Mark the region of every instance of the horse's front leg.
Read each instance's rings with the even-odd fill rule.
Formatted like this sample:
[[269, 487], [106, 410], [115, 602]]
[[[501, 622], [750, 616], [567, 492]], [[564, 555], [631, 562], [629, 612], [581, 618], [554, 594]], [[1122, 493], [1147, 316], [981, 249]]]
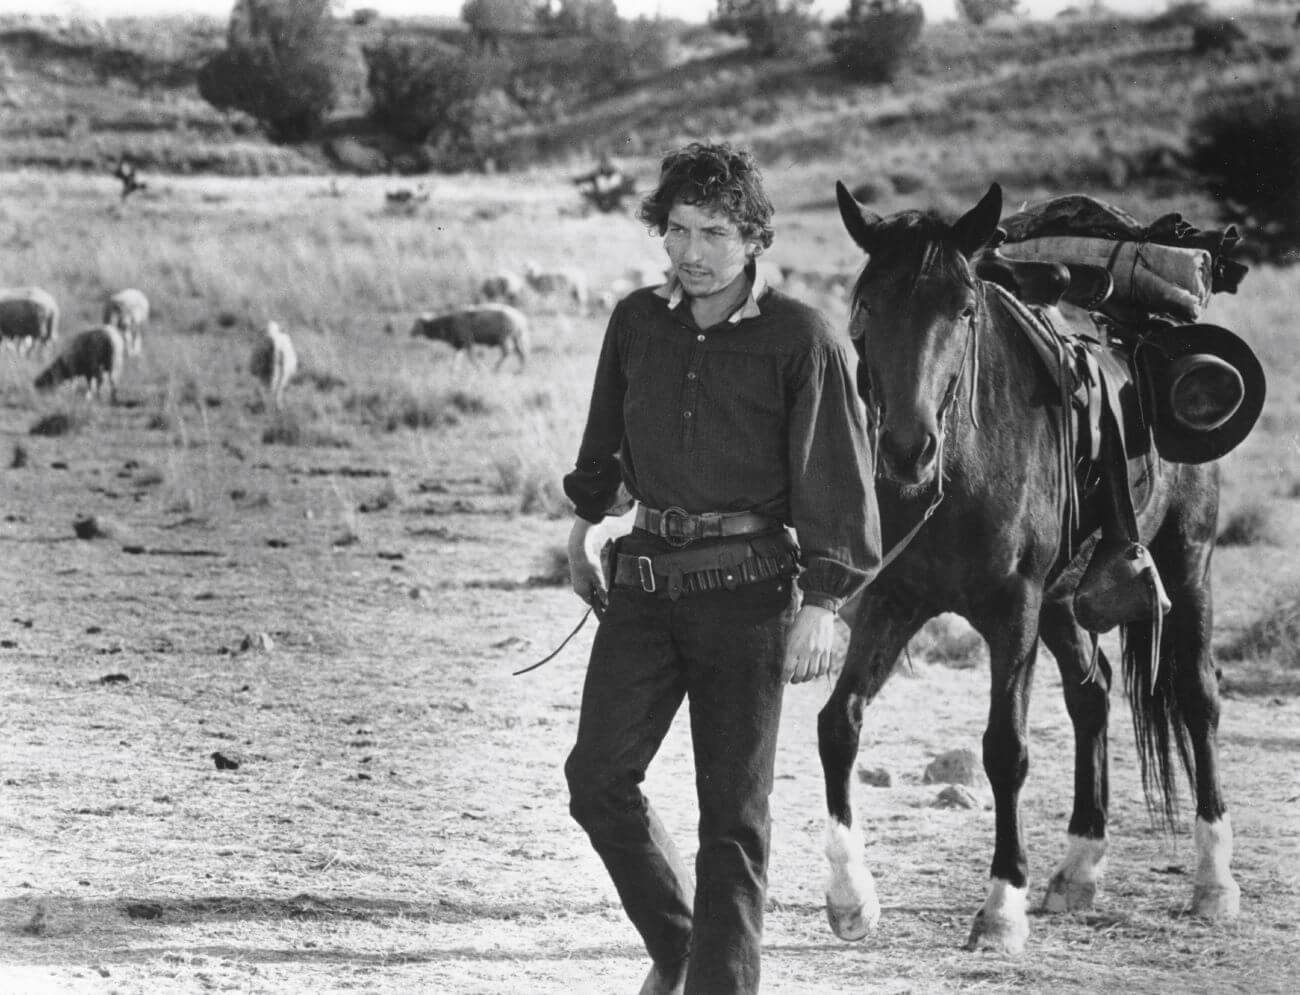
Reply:
[[1066, 706], [1075, 733], [1075, 761], [1073, 809], [1068, 826], [1068, 851], [1049, 881], [1042, 907], [1049, 912], [1091, 910], [1105, 867], [1107, 849], [1108, 777], [1108, 712], [1112, 670], [1104, 653], [1098, 648], [1094, 664], [1091, 639], [1078, 623], [1068, 602], [1062, 600], [1044, 604], [1040, 620], [1041, 637], [1057, 662], [1061, 677]]
[[861, 940], [877, 923], [881, 912], [873, 878], [865, 862], [864, 841], [860, 826], [854, 822], [852, 802], [852, 774], [858, 751], [864, 709], [884, 685], [906, 644], [928, 616], [913, 603], [906, 607], [891, 598], [876, 583], [866, 591], [853, 626], [843, 669], [830, 696], [818, 717], [819, 748], [826, 788], [828, 819], [825, 851], [829, 864], [826, 898], [827, 918], [834, 933], [843, 940]]
[[967, 943], [967, 950], [987, 948], [1011, 954], [1022, 953], [1028, 934], [1027, 901], [1027, 863], [1019, 812], [1019, 797], [1028, 769], [1027, 713], [1032, 675], [1037, 650], [1041, 590], [1024, 579], [989, 600], [1005, 608], [997, 616], [971, 620], [989, 644], [991, 664], [991, 694], [989, 718], [983, 740], [983, 761], [995, 804], [995, 846], [986, 901], [975, 917]]

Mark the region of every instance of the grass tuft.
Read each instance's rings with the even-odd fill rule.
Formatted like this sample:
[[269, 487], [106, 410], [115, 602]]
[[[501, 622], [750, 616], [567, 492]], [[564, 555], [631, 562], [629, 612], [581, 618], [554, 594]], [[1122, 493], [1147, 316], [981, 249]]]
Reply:
[[1218, 537], [1217, 542], [1219, 546], [1242, 546], [1277, 545], [1280, 538], [1275, 520], [1268, 507], [1262, 504], [1252, 503], [1237, 509], [1230, 515]]
[[1221, 647], [1218, 652], [1224, 660], [1270, 660], [1289, 668], [1300, 668], [1300, 588], [1278, 597], [1266, 611], [1248, 625], [1241, 633]]
[[54, 412], [41, 418], [30, 427], [29, 434], [37, 436], [50, 437], [58, 437], [67, 435], [77, 432], [88, 424], [90, 419], [89, 414], [84, 408], [67, 409]]

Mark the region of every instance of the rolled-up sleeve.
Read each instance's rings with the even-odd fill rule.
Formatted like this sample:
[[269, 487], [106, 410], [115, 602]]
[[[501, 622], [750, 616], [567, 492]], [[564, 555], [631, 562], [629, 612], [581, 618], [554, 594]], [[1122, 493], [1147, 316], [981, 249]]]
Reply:
[[591, 523], [599, 522], [619, 500], [622, 477], [619, 453], [624, 433], [623, 403], [627, 385], [619, 353], [620, 305], [611, 315], [597, 365], [587, 420], [575, 468], [563, 478], [564, 491], [574, 505], [575, 514]]
[[799, 540], [803, 568], [799, 581], [806, 603], [836, 611], [876, 576], [881, 564], [881, 544], [879, 518], [873, 483], [874, 475], [864, 416], [855, 391], [856, 358], [833, 340], [821, 342], [808, 352], [796, 380], [789, 426], [789, 494], [791, 519]]

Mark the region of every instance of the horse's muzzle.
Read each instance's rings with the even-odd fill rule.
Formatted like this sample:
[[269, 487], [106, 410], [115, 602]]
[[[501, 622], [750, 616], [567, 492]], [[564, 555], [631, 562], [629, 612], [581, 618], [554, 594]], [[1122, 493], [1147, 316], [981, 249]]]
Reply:
[[916, 433], [898, 433], [886, 429], [879, 435], [878, 468], [879, 475], [903, 488], [921, 487], [931, 482], [937, 470], [938, 438], [936, 433], [923, 430]]

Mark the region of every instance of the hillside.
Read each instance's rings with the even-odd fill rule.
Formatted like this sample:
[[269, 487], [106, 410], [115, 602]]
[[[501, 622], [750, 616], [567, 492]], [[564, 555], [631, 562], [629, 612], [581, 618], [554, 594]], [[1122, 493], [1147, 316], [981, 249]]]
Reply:
[[[952, 24], [929, 26], [911, 67], [892, 86], [847, 84], [826, 60], [809, 64], [755, 61], [727, 47], [688, 61], [613, 98], [567, 109], [563, 118], [515, 128], [502, 134], [492, 165], [499, 169], [581, 164], [608, 147], [637, 170], [651, 170], [660, 149], [691, 137], [727, 138], [754, 146], [766, 162], [852, 163], [861, 180], [873, 179], [884, 194], [924, 189], [963, 197], [993, 173], [1019, 188], [1132, 188], [1136, 183], [1157, 199], [1187, 186], [1176, 165], [1191, 117], [1222, 95], [1300, 76], [1290, 23], [1281, 12], [1253, 14], [1240, 22], [1252, 38], [1231, 54], [1194, 55], [1190, 28], [1123, 19], [1032, 22], [980, 30]], [[128, 151], [149, 171], [246, 175], [327, 172], [340, 167], [339, 158], [370, 171], [393, 171], [407, 165], [355, 123], [364, 112], [364, 73], [358, 50], [372, 27], [352, 28], [357, 65], [347, 67], [346, 99], [328, 142], [287, 148], [269, 144], [246, 117], [218, 113], [198, 97], [193, 77], [204, 56], [223, 44], [223, 27], [213, 19], [136, 20], [112, 22], [104, 35], [75, 37], [35, 24], [0, 24], [0, 167], [96, 170]]]

